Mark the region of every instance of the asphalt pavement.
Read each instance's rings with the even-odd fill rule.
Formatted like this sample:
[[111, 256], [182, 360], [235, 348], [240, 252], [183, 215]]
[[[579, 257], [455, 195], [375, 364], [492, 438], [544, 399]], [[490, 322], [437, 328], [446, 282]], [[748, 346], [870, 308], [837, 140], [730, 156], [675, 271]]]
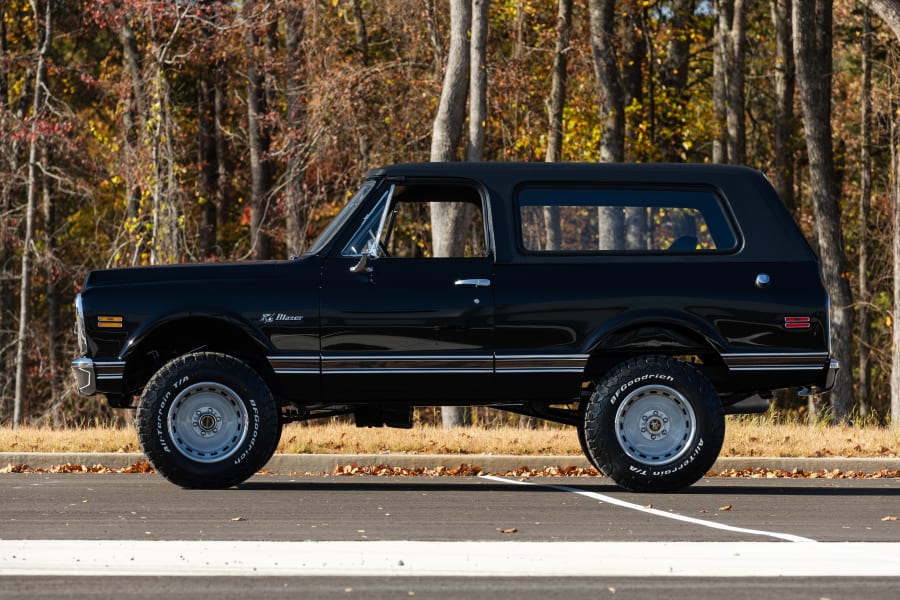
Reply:
[[550, 593], [572, 598], [772, 598], [897, 598], [900, 594], [900, 519], [900, 479], [706, 479], [678, 494], [632, 494], [599, 477], [360, 477], [257, 475], [235, 489], [217, 491], [181, 490], [156, 474], [0, 474], [0, 598], [147, 598], [174, 595], [196, 598], [399, 597], [544, 599]]

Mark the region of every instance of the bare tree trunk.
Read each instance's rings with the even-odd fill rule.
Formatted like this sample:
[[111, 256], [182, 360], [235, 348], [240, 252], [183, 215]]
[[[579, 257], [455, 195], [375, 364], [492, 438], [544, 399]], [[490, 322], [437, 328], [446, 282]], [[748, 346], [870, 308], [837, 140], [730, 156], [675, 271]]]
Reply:
[[776, 52], [775, 61], [775, 111], [774, 134], [774, 165], [773, 184], [786, 207], [794, 214], [796, 210], [794, 192], [794, 116], [795, 70], [793, 56], [791, 13], [792, 0], [771, 0], [772, 17], [775, 31]]
[[359, 54], [362, 65], [366, 67], [369, 63], [369, 43], [367, 30], [361, 2], [360, 0], [352, 0], [352, 9], [354, 17], [354, 28], [356, 45], [356, 49]]
[[[431, 162], [443, 162], [455, 160], [460, 143], [465, 115], [469, 79], [470, 53], [468, 34], [471, 23], [471, 0], [450, 0], [451, 32], [449, 52], [438, 111], [434, 121], [431, 151]], [[431, 203], [433, 253], [435, 257], [460, 256], [464, 245], [464, 237], [457, 234], [462, 231], [469, 217], [466, 205], [459, 203]], [[454, 406], [444, 406], [441, 411], [443, 427], [449, 429], [463, 425], [463, 408]]]
[[[200, 168], [198, 187], [200, 210], [199, 235], [199, 252], [202, 257], [208, 259], [217, 255], [217, 225], [218, 221], [217, 208], [218, 187], [219, 183], [218, 160], [216, 154], [215, 85], [209, 81], [210, 75], [201, 72], [198, 83], [198, 157]], [[215, 77], [214, 71], [211, 77]]]
[[732, 4], [733, 0], [715, 0], [716, 19], [714, 23], [713, 76], [712, 103], [715, 122], [712, 150], [712, 162], [717, 163], [728, 163], [727, 108], [727, 51], [728, 42], [727, 29], [728, 19], [727, 12]]
[[246, 32], [245, 36], [248, 86], [247, 91], [247, 102], [248, 120], [247, 131], [250, 159], [251, 181], [250, 218], [251, 258], [263, 260], [271, 258], [271, 239], [266, 231], [267, 211], [272, 184], [271, 160], [269, 156], [270, 140], [268, 128], [265, 123], [265, 116], [267, 111], [264, 75], [260, 72], [265, 46], [260, 40], [256, 32], [260, 16], [256, 10], [256, 3], [250, 0], [246, 0], [243, 5]]
[[793, 10], [794, 50], [801, 103], [803, 109], [813, 203], [820, 257], [825, 284], [832, 301], [832, 317], [831, 338], [833, 354], [843, 366], [839, 373], [830, 397], [832, 416], [837, 422], [845, 422], [849, 417], [853, 397], [852, 362], [853, 307], [849, 281], [842, 275], [848, 271], [844, 249], [832, 146], [831, 109], [832, 27], [831, 4], [829, 0], [795, 0]]
[[151, 53], [154, 63], [151, 95], [156, 101], [149, 106], [151, 127], [149, 142], [151, 151], [152, 183], [151, 187], [153, 235], [150, 252], [150, 264], [175, 263], [180, 262], [181, 253], [179, 217], [181, 212], [178, 200], [179, 193], [177, 184], [174, 148], [172, 144], [175, 134], [175, 127], [169, 83], [164, 67], [167, 60], [168, 43], [160, 44], [155, 39], [151, 44]]
[[36, 38], [40, 44], [36, 53], [36, 60], [29, 146], [29, 159], [26, 186], [26, 213], [21, 268], [19, 324], [16, 355], [16, 375], [13, 418], [12, 425], [14, 429], [21, 424], [25, 416], [25, 394], [28, 328], [30, 323], [30, 311], [32, 256], [34, 237], [34, 224], [37, 200], [38, 155], [39, 147], [38, 125], [43, 115], [45, 104], [44, 94], [46, 71], [45, 60], [52, 34], [51, 2], [47, 0], [44, 13], [43, 31], [41, 31], [41, 16], [37, 0], [30, 0], [36, 30]]
[[717, 15], [716, 24], [716, 45], [714, 59], [714, 111], [721, 126], [723, 113], [725, 129], [714, 141], [713, 162], [726, 162], [732, 164], [746, 164], [745, 96], [744, 91], [746, 43], [746, 21], [747, 3], [743, 0], [719, 0], [716, 4]]
[[[648, 53], [647, 46], [647, 36], [643, 34], [646, 27], [645, 9], [640, 2], [629, 2], [626, 7], [628, 11], [625, 16], [626, 33], [624, 37], [625, 49], [623, 53], [624, 59], [621, 69], [623, 85], [625, 97], [624, 106], [629, 106], [634, 103], [643, 104], [644, 100], [644, 65], [647, 60]], [[632, 126], [626, 119], [626, 139], [633, 139], [636, 133], [627, 129]]]
[[231, 171], [228, 160], [227, 145], [223, 128], [226, 117], [227, 103], [226, 104], [227, 82], [226, 72], [223, 63], [217, 63], [214, 70], [214, 137], [216, 152], [217, 187], [216, 192], [217, 218], [217, 232], [224, 226], [228, 224], [229, 217], [231, 210], [231, 196], [228, 181], [228, 175]]
[[470, 56], [468, 33], [471, 20], [471, 6], [469, 0], [450, 0], [451, 32], [449, 53], [438, 110], [434, 122], [431, 149], [431, 162], [442, 162], [458, 160], [457, 152], [462, 134], [462, 127], [465, 116], [468, 87]]
[[[59, 348], [59, 291], [57, 285], [58, 270], [55, 254], [56, 241], [55, 230], [56, 223], [54, 206], [51, 197], [49, 179], [46, 175], [42, 175], [42, 213], [44, 224], [44, 254], [43, 261], [46, 280], [47, 326], [47, 366], [51, 393], [50, 410], [54, 425], [59, 426], [62, 422], [60, 413], [61, 397], [61, 391], [59, 385], [59, 366], [58, 362]], [[48, 148], [44, 145], [41, 149], [41, 162], [44, 166], [50, 164]]]
[[[123, 65], [131, 80], [131, 93], [125, 95], [123, 110], [124, 132], [124, 147], [126, 170], [123, 178], [126, 190], [126, 216], [129, 223], [136, 223], [140, 217], [140, 204], [141, 190], [139, 149], [143, 146], [142, 141], [146, 135], [147, 109], [140, 56], [135, 35], [126, 20], [119, 31], [123, 54]], [[138, 262], [145, 249], [143, 242], [143, 234], [138, 234], [133, 251], [132, 264]]]
[[668, 162], [683, 162], [685, 158], [684, 136], [682, 132], [683, 113], [688, 100], [687, 84], [688, 80], [691, 39], [691, 32], [694, 26], [696, 0], [674, 0], [671, 4], [671, 15], [670, 24], [672, 35], [667, 45], [662, 82], [667, 90], [669, 98], [669, 106], [659, 115], [663, 130], [669, 134], [659, 140], [663, 147], [663, 159]]
[[569, 44], [572, 14], [572, 0], [558, 0], [557, 34], [553, 65], [551, 71], [551, 91], [548, 100], [548, 119], [549, 123], [548, 142], [546, 158], [546, 162], [559, 162], [562, 158], [563, 124], [563, 112], [565, 107], [567, 91], [566, 87], [567, 73], [567, 55], [570, 49]]
[[892, 30], [899, 41], [900, 39], [900, 0], [867, 0], [867, 3], [871, 9], [879, 15]]
[[[591, 42], [594, 72], [599, 86], [601, 120], [603, 124], [601, 135], [599, 153], [601, 162], [623, 162], [625, 157], [625, 95], [615, 49], [615, 0], [589, 0]], [[599, 207], [598, 212], [598, 247], [604, 250], [625, 248], [625, 215], [622, 208], [614, 207]]]
[[868, 279], [868, 224], [871, 199], [871, 172], [872, 168], [871, 151], [872, 143], [871, 139], [872, 85], [871, 73], [872, 47], [871, 39], [872, 33], [870, 11], [864, 6], [863, 11], [863, 29], [861, 39], [862, 66], [861, 145], [860, 168], [861, 172], [859, 216], [858, 294], [859, 316], [859, 411], [861, 419], [867, 417], [869, 410], [870, 378], [870, 352], [869, 311], [870, 295]]
[[[557, 34], [553, 65], [551, 71], [551, 91], [547, 102], [549, 129], [546, 162], [559, 162], [562, 158], [563, 124], [563, 114], [566, 101], [567, 58], [572, 16], [572, 0], [558, 0]], [[559, 208], [555, 206], [546, 206], [544, 210], [546, 249], [552, 251], [561, 249], [561, 229]], [[528, 428], [534, 427], [534, 418], [524, 417], [519, 423]]]
[[[306, 241], [306, 225], [302, 221], [301, 214], [306, 206], [307, 191], [305, 182], [307, 173], [307, 153], [301, 138], [306, 121], [303, 87], [305, 78], [305, 55], [303, 46], [304, 26], [304, 11], [302, 7], [296, 6], [288, 9], [285, 21], [287, 59], [288, 63], [288, 80], [286, 88], [288, 120], [289, 126], [293, 131], [293, 143], [288, 156], [285, 176], [287, 180], [285, 204], [286, 226], [286, 247], [288, 256], [300, 256]], [[368, 48], [366, 40], [364, 57], [367, 57]], [[357, 11], [358, 1], [354, 5], [354, 11]], [[362, 19], [360, 7], [358, 19]], [[358, 44], [364, 43], [358, 39]]]
[[438, 76], [442, 72], [444, 65], [444, 53], [440, 38], [434, 4], [434, 0], [422, 0], [425, 12], [425, 19], [434, 55], [434, 71]]
[[488, 29], [488, 12], [490, 0], [472, 0], [470, 56], [469, 83], [469, 122], [468, 127], [469, 133], [465, 159], [470, 162], [482, 160], [485, 141], [485, 128], [487, 120], [487, 81], [486, 52]]
[[746, 19], [747, 3], [743, 0], [733, 0], [733, 11], [728, 40], [729, 44], [728, 63], [726, 83], [728, 100], [727, 111], [728, 145], [729, 163], [740, 165], [746, 164], [746, 138], [744, 82], [745, 78], [746, 32]]
[[[468, 33], [471, 22], [471, 9], [470, 0], [451, 0], [451, 36], [449, 54], [438, 111], [434, 123], [431, 150], [431, 162], [443, 162], [457, 160], [457, 153], [462, 135], [462, 126], [465, 118], [469, 76], [470, 54]], [[452, 203], [433, 203], [431, 207], [432, 213], [433, 243], [435, 256], [453, 256], [461, 253], [464, 242], [463, 238], [457, 234], [465, 224], [469, 216], [465, 206]]]
[[589, 0], [591, 41], [594, 71], [599, 86], [600, 96], [600, 112], [603, 125], [600, 143], [600, 162], [623, 162], [625, 157], [625, 144], [624, 91], [621, 75], [615, 53], [615, 0]]

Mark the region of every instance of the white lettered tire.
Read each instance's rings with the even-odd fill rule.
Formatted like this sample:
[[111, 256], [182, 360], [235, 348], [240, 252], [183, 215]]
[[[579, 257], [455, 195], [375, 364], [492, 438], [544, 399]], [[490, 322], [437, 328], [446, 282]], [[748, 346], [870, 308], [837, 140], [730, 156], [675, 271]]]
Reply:
[[689, 486], [704, 476], [718, 457], [724, 438], [725, 423], [722, 405], [712, 384], [695, 366], [671, 357], [647, 356], [628, 360], [615, 367], [598, 383], [585, 409], [584, 436], [590, 461], [619, 485], [629, 490], [643, 492], [662, 492], [673, 491]]
[[171, 482], [186, 488], [227, 488], [242, 482], [262, 468], [272, 455], [277, 444], [280, 430], [276, 406], [271, 393], [263, 379], [246, 363], [234, 357], [218, 353], [198, 352], [182, 356], [167, 363], [153, 376], [144, 389], [136, 419], [141, 447], [156, 470]]

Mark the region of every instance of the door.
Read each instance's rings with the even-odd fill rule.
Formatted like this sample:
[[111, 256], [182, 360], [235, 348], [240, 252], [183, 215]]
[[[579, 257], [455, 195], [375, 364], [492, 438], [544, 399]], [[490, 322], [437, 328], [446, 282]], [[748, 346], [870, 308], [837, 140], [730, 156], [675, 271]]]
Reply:
[[[489, 401], [493, 396], [493, 259], [484, 230], [482, 192], [470, 183], [406, 183], [383, 190], [376, 206], [362, 218], [352, 237], [324, 261], [321, 316], [322, 320], [321, 352], [324, 396], [334, 401], [345, 397], [347, 402], [396, 401], [414, 404], [473, 403]], [[432, 203], [453, 203], [470, 214], [452, 256], [435, 257], [430, 222]]]

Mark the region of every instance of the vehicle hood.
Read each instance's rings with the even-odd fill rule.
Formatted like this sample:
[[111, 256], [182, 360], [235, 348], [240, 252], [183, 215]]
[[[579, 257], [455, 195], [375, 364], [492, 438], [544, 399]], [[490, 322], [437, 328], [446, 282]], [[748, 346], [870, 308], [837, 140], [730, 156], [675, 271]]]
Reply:
[[178, 265], [150, 266], [99, 270], [90, 272], [85, 283], [85, 288], [124, 285], [178, 283], [185, 282], [256, 279], [281, 276], [288, 267], [298, 267], [307, 260], [297, 261], [260, 261], [225, 263], [205, 263]]

